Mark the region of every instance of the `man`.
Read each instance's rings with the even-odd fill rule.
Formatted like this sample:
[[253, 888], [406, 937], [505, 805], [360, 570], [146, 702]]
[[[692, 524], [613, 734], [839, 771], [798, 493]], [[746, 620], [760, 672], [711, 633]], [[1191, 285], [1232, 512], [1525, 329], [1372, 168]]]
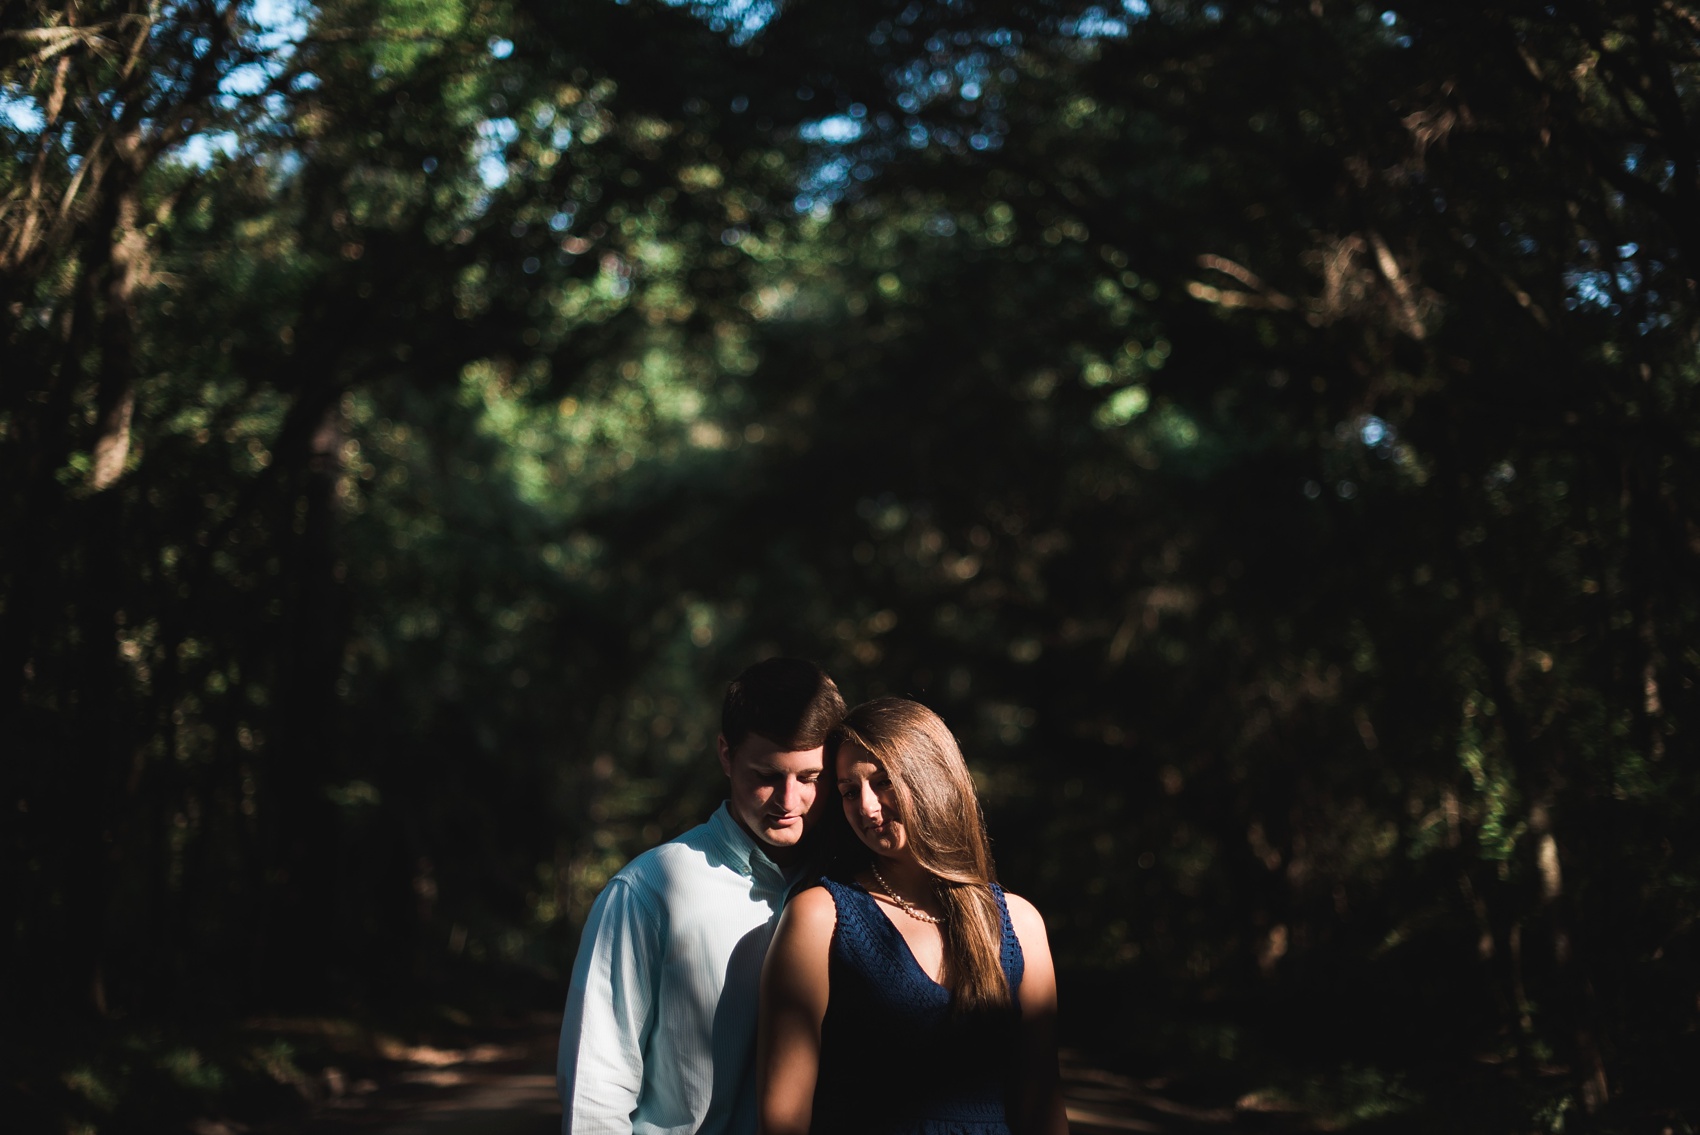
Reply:
[[769, 939], [787, 894], [803, 873], [803, 839], [832, 793], [821, 789], [826, 734], [841, 721], [846, 707], [832, 679], [811, 662], [776, 657], [747, 668], [727, 689], [717, 745], [730, 796], [706, 823], [635, 858], [610, 881], [591, 908], [575, 963], [563, 1020], [557, 1068], [565, 1135], [745, 1135], [755, 1130], [754, 1042], [759, 976]]

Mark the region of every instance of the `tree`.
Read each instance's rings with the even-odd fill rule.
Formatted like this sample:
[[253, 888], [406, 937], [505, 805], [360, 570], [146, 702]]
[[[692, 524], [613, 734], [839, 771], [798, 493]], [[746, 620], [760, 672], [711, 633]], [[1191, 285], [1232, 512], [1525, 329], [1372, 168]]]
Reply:
[[557, 978], [594, 891], [627, 856], [687, 825], [718, 797], [708, 750], [717, 690], [752, 657], [781, 650], [819, 657], [852, 695], [916, 694], [957, 728], [985, 789], [1005, 878], [1048, 912], [1065, 967], [1106, 994], [1072, 1010], [1083, 1036], [1096, 1013], [1247, 1088], [1284, 1087], [1344, 1123], [1381, 1113], [1412, 1123], [1691, 1123], [1695, 777], [1681, 757], [1693, 705], [1694, 285], [1693, 15], [1683, 5], [1407, 6], [1381, 13], [1331, 3], [700, 5], [332, 5], [280, 30], [242, 8], [25, 10], [7, 26], [5, 509], [0, 626], [22, 759], [8, 766], [14, 969], [54, 974], [10, 1019], [86, 1004], [31, 1067], [49, 1111], [141, 1113], [153, 1075], [91, 1042], [193, 997], [218, 1021], [265, 1003], [359, 1010], [451, 975], [505, 967]]

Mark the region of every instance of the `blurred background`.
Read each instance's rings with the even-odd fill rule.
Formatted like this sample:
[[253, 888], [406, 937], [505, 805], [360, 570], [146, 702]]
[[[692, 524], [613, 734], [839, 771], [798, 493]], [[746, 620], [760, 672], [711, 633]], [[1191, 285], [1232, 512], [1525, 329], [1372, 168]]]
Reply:
[[852, 700], [897, 692], [933, 705], [959, 734], [986, 799], [1002, 879], [1046, 911], [1063, 981], [1065, 1041], [1100, 1064], [1341, 1130], [1693, 1132], [1700, 1121], [1700, 774], [1692, 745], [1700, 667], [1700, 7], [1672, 1], [1525, 4], [1007, 0], [323, 0], [10, 0], [0, 11], [0, 796], [7, 956], [0, 998], [8, 1114], [26, 1131], [172, 1131], [207, 1115], [258, 1125], [322, 1102], [335, 1037], [427, 1034], [557, 1012], [587, 905], [627, 857], [700, 821], [722, 796], [712, 745], [725, 682], [773, 652], [819, 660]]

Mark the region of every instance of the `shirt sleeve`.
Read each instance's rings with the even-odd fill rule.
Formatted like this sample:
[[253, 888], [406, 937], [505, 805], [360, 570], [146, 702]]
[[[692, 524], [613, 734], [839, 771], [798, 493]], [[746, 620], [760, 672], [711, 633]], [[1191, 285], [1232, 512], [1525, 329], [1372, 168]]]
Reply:
[[660, 961], [660, 921], [656, 912], [626, 878], [614, 878], [592, 906], [576, 959], [563, 1018], [557, 1064], [557, 1087], [563, 1106], [562, 1135], [630, 1135], [643, 1081], [645, 1043], [649, 1034]]

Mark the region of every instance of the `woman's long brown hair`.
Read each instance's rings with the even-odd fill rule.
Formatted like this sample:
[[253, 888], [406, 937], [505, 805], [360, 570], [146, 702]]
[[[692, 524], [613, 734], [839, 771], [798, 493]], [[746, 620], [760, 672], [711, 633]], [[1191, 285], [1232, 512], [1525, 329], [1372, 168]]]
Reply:
[[1001, 966], [1002, 919], [990, 887], [996, 876], [982, 812], [960, 748], [946, 724], [926, 706], [906, 699], [889, 697], [870, 700], [852, 709], [827, 743], [833, 760], [845, 742], [860, 747], [881, 763], [891, 780], [908, 843], [917, 863], [935, 877], [945, 916], [942, 926], [946, 976], [954, 986], [953, 1007], [958, 1013], [1009, 1007], [1013, 995]]

